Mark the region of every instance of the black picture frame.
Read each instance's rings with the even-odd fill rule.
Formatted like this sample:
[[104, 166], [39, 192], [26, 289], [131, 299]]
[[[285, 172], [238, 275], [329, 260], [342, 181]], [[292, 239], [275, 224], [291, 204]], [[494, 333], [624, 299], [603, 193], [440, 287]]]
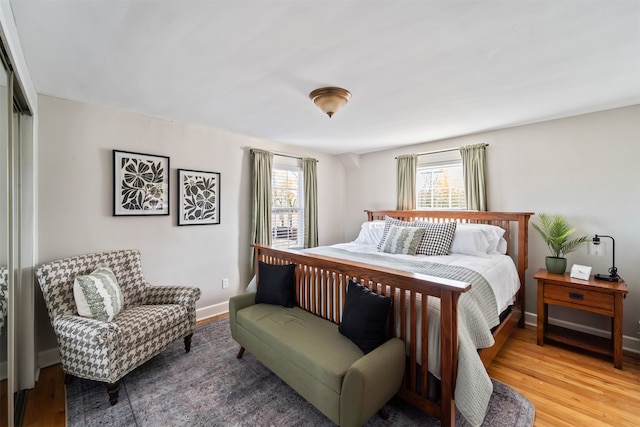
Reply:
[[142, 216], [169, 215], [169, 184], [170, 162], [169, 157], [163, 156], [116, 150], [113, 150], [113, 216]]
[[212, 172], [182, 169], [177, 170], [178, 181], [178, 226], [195, 225], [203, 225], [220, 224], [220, 182], [221, 174], [217, 172]]

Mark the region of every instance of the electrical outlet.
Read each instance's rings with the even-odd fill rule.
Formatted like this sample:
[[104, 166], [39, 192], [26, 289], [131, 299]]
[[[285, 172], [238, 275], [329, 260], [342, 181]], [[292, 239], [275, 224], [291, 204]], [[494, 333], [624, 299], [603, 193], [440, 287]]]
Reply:
[[222, 288], [225, 289], [229, 287], [229, 279], [227, 278], [223, 278], [222, 281]]

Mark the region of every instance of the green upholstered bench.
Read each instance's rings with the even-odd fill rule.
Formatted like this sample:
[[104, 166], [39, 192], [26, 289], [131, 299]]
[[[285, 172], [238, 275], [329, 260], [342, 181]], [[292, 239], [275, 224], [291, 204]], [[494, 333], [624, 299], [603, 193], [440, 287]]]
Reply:
[[241, 358], [245, 348], [303, 397], [335, 423], [342, 426], [360, 426], [383, 407], [397, 392], [401, 386], [405, 365], [404, 343], [397, 338], [393, 338], [366, 354], [348, 338], [340, 333], [336, 324], [297, 307], [288, 308], [277, 305], [255, 304], [255, 292], [232, 297], [229, 302], [231, 336], [242, 346], [237, 358]]

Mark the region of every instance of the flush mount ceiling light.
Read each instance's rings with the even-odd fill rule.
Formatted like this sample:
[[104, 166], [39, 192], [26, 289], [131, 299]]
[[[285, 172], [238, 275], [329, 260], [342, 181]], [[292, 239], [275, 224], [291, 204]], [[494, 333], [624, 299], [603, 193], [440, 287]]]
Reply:
[[344, 89], [336, 87], [327, 87], [314, 90], [309, 94], [309, 98], [325, 113], [330, 117], [347, 103], [351, 97], [351, 93]]

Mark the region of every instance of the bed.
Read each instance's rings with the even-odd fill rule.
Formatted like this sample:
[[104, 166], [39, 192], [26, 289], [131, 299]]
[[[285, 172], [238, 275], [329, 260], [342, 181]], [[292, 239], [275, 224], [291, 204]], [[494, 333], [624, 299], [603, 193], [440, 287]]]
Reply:
[[[410, 261], [411, 256], [402, 255], [391, 261], [381, 257], [376, 249], [368, 249], [360, 242], [298, 251], [277, 249], [255, 244], [256, 260], [272, 264], [296, 264], [296, 302], [304, 309], [336, 323], [340, 321], [348, 280], [354, 280], [381, 294], [389, 296], [393, 299], [393, 313], [390, 319], [388, 333], [402, 339], [407, 345], [407, 371], [399, 397], [440, 419], [443, 425], [451, 425], [455, 422], [456, 399], [460, 410], [472, 425], [480, 424], [484, 402], [478, 396], [486, 393], [467, 388], [479, 378], [478, 384], [482, 387], [488, 377], [484, 369], [498, 352], [516, 325], [524, 326], [524, 276], [528, 260], [528, 224], [530, 213], [444, 211], [367, 211], [367, 220], [371, 223], [394, 219], [409, 224], [423, 222], [441, 224], [456, 222], [459, 229], [473, 227], [465, 224], [487, 225], [504, 230], [502, 247], [496, 256], [471, 258], [476, 276], [450, 275], [448, 271], [459, 267], [445, 267], [442, 276], [435, 270], [422, 270], [422, 260]], [[467, 313], [475, 313], [471, 295], [481, 288], [479, 279], [474, 286], [477, 274], [491, 276], [488, 258], [508, 259], [513, 272], [509, 274], [516, 283], [506, 297], [496, 298], [497, 321], [487, 321], [488, 332], [468, 331], [469, 324], [476, 324]], [[427, 359], [429, 369], [439, 381], [435, 384], [421, 367]], [[451, 265], [465, 265], [465, 256], [453, 255]], [[474, 354], [470, 354], [468, 340], [472, 337]], [[497, 272], [492, 275], [500, 278], [504, 273]], [[439, 257], [436, 265], [446, 264]], [[480, 343], [473, 341], [477, 335]], [[451, 277], [463, 277], [462, 281]]]

